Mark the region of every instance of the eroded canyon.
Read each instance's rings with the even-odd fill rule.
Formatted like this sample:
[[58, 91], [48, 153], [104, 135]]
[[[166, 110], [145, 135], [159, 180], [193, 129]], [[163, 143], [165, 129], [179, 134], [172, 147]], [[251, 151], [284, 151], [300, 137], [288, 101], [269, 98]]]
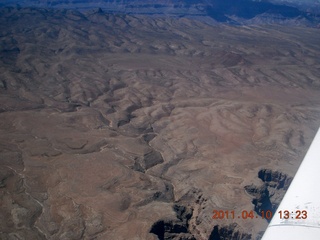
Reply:
[[260, 210], [266, 193], [272, 207], [278, 203], [304, 156], [320, 124], [320, 29], [300, 27], [287, 27], [275, 25], [248, 26], [212, 25], [191, 19], [109, 14], [99, 11], [79, 12], [71, 10], [50, 10], [31, 8], [2, 8], [0, 16], [0, 199], [0, 239], [7, 239], [210, 239], [259, 239], [268, 224], [267, 219], [212, 219], [213, 210], [234, 210], [237, 216], [244, 210]]

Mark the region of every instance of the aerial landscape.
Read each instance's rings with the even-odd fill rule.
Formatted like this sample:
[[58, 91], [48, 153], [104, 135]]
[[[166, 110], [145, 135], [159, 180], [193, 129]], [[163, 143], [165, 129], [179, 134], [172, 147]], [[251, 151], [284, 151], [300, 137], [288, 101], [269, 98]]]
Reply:
[[23, 0], [3, 0], [0, 6], [0, 240], [18, 239], [35, 240], [39, 239], [156, 240], [218, 240], [222, 239], [259, 240], [292, 180], [320, 125], [320, 1], [182, 0], [143, 1], [139, 0], [53, 0], [49, 1]]

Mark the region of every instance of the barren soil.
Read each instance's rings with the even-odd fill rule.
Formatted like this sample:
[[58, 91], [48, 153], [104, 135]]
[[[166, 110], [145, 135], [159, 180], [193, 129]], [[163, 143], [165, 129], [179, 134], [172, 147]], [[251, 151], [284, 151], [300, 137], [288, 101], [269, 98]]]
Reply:
[[[304, 156], [320, 124], [320, 29], [279, 26], [275, 25], [246, 27], [222, 25], [211, 26], [191, 19], [117, 15], [94, 12], [84, 14], [74, 11], [4, 8], [0, 15], [0, 239], [97, 239], [101, 240], [148, 239], [259, 239], [268, 222], [260, 217], [252, 219], [238, 219], [242, 211], [274, 208], [280, 200]], [[235, 219], [212, 219], [214, 210], [235, 211]]]

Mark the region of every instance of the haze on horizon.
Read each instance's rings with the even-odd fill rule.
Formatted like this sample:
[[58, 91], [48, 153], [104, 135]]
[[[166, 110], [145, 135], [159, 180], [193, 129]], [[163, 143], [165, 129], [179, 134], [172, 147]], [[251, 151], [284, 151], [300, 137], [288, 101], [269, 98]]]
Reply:
[[[285, 4], [286, 3], [293, 3], [300, 4], [298, 3], [311, 4], [319, 4], [320, 2], [320, 0], [252, 0], [250, 1], [265, 2], [269, 2]], [[47, 0], [43, 1], [29, 0], [3, 0], [2, 3], [3, 4], [11, 4], [9, 3], [18, 4], [23, 3], [23, 4], [27, 3], [38, 4], [38, 6], [41, 1], [41, 4], [48, 4], [55, 2], [61, 2], [61, 0]], [[211, 3], [216, 1], [218, 0], [208, 0], [206, 1], [191, 1], [194, 2], [204, 2]], [[184, 1], [178, 0], [172, 0], [172, 2], [180, 3]], [[103, 2], [111, 2], [113, 1], [107, 0], [102, 1]], [[161, 2], [162, 1], [157, 1], [155, 0], [152, 2], [157, 3]], [[125, 2], [130, 2], [128, 1], [120, 1], [120, 3]], [[69, 1], [70, 3], [75, 2], [73, 1]], [[92, 1], [87, 1], [90, 2], [94, 2]], [[151, 2], [153, 1], [149, 1], [147, 2]], [[100, 2], [102, 2], [101, 1], [97, 1]], [[164, 1], [167, 2], [169, 1]]]

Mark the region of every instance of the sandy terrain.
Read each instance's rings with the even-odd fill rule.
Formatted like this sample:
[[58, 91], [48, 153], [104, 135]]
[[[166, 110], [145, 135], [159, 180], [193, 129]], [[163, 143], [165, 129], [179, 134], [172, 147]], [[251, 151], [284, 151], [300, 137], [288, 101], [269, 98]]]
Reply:
[[[22, 9], [2, 9], [0, 16], [0, 209], [0, 239], [7, 239], [182, 239], [258, 239], [269, 223], [260, 217], [252, 219], [236, 218], [245, 210], [273, 210], [293, 177], [320, 124], [320, 33], [318, 29], [293, 27], [264, 26], [236, 27], [224, 25], [212, 26], [192, 20], [185, 19], [108, 15], [100, 12], [83, 14], [73, 11]], [[214, 210], [236, 211], [235, 219], [212, 219]]]

